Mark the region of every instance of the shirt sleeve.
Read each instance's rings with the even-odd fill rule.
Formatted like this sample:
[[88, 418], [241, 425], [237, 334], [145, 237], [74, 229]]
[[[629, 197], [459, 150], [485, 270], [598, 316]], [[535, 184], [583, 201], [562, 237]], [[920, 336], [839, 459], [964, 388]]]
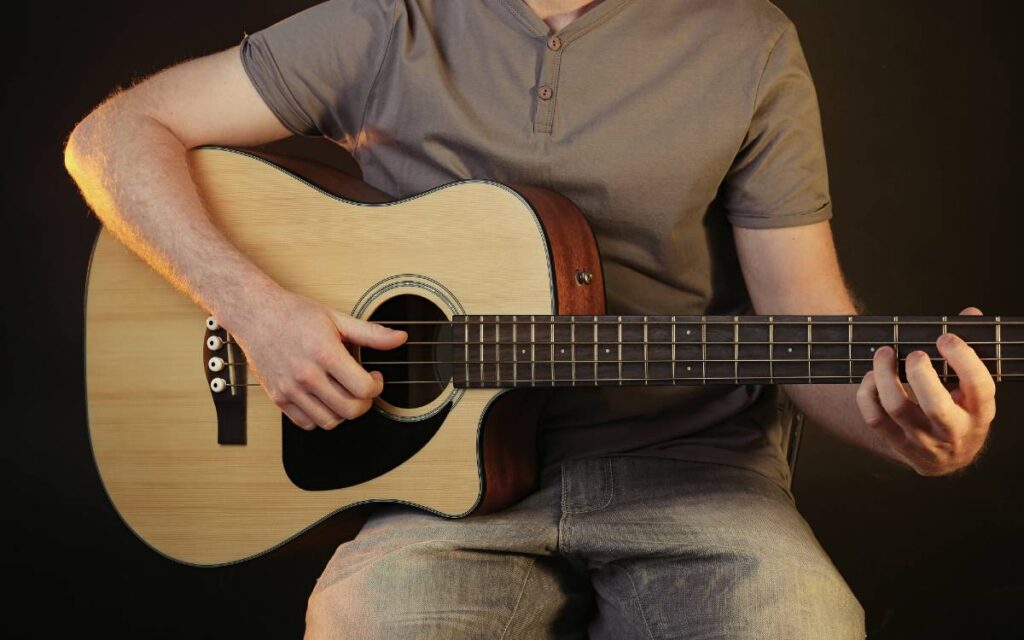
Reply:
[[820, 113], [815, 87], [794, 25], [789, 22], [770, 52], [756, 91], [751, 123], [742, 145], [724, 181], [724, 201], [727, 219], [735, 226], [757, 228], [783, 227], [807, 224], [831, 219], [832, 211]]
[[397, 0], [329, 0], [308, 8], [258, 31], [244, 36], [239, 46], [242, 65], [256, 90], [281, 123], [295, 134], [313, 137], [325, 136], [340, 141], [347, 138], [354, 141], [361, 123], [362, 114], [387, 48], [397, 5]]

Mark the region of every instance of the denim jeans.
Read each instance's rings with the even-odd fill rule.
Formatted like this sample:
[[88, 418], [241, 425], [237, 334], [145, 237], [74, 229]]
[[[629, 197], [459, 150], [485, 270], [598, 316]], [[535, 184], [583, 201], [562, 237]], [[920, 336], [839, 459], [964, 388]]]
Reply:
[[339, 546], [310, 594], [306, 616], [306, 638], [411, 639], [486, 638], [653, 638], [860, 639], [865, 636], [863, 609], [816, 540], [785, 488], [754, 472], [729, 466], [647, 457], [615, 456], [565, 462], [544, 474], [540, 489], [507, 511], [454, 521], [395, 504], [379, 509], [355, 539]]

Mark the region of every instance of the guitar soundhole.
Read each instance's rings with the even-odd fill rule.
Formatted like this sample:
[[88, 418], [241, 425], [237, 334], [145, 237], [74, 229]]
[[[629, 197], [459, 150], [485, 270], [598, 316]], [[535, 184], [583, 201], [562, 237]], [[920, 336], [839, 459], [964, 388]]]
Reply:
[[378, 350], [366, 347], [360, 347], [360, 360], [367, 371], [377, 370], [382, 373], [385, 383], [380, 398], [395, 407], [411, 409], [429, 404], [439, 397], [452, 378], [452, 327], [446, 315], [431, 301], [415, 295], [403, 294], [390, 299], [380, 305], [367, 319], [393, 328], [407, 331], [409, 337], [405, 344], [392, 350]]

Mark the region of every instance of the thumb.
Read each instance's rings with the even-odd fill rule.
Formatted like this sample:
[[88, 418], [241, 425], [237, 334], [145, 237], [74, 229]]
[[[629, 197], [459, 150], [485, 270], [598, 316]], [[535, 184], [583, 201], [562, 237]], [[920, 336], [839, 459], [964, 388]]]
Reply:
[[398, 346], [405, 342], [408, 337], [407, 332], [400, 330], [395, 330], [376, 323], [369, 322], [341, 313], [334, 311], [333, 316], [336, 325], [344, 340], [360, 345], [378, 349], [390, 349]]

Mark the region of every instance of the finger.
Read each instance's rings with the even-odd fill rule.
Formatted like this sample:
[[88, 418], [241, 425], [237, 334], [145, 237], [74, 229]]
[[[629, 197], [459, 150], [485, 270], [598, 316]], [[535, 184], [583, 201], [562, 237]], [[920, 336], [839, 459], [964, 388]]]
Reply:
[[332, 411], [317, 398], [309, 393], [303, 392], [290, 397], [290, 401], [314, 421], [316, 425], [326, 428], [332, 428], [341, 422], [341, 418]]
[[876, 386], [881, 404], [888, 414], [897, 424], [903, 428], [908, 437], [916, 439], [921, 431], [921, 426], [927, 424], [927, 420], [920, 408], [911, 400], [898, 376], [895, 350], [890, 347], [886, 346], [878, 349], [874, 356], [873, 369]]
[[955, 334], [947, 333], [939, 337], [936, 343], [940, 353], [956, 373], [959, 381], [959, 396], [962, 407], [969, 413], [991, 421], [995, 411], [995, 383], [988, 369], [972, 347]]
[[338, 312], [332, 312], [337, 328], [345, 340], [361, 345], [377, 349], [392, 349], [407, 341], [408, 335], [406, 331], [392, 329], [377, 323], [369, 322]]
[[867, 425], [883, 433], [887, 439], [894, 444], [906, 441], [906, 437], [903, 431], [890, 417], [880, 403], [874, 373], [869, 371], [863, 378], [856, 394], [856, 402], [864, 420]]
[[906, 357], [906, 369], [907, 377], [920, 408], [931, 424], [933, 435], [948, 442], [954, 442], [960, 438], [959, 430], [966, 426], [964, 411], [955, 404], [950, 393], [942, 383], [927, 353], [923, 351], [914, 351]]
[[295, 405], [290, 402], [281, 407], [283, 413], [297, 426], [307, 431], [312, 430], [317, 426], [313, 419]]
[[354, 398], [344, 387], [331, 377], [325, 374], [322, 384], [318, 385], [313, 392], [315, 396], [344, 421], [354, 419], [366, 412], [372, 404], [371, 400]]
[[966, 308], [961, 311], [959, 315], [974, 316], [982, 316], [983, 314], [979, 308], [971, 306]]
[[327, 370], [333, 378], [343, 386], [352, 397], [362, 399], [371, 399], [383, 392], [383, 378], [374, 377], [354, 359], [347, 351], [339, 352], [338, 357], [331, 360], [327, 365]]
[[906, 432], [888, 414], [880, 402], [875, 373], [869, 371], [863, 378], [856, 394], [856, 401], [865, 423], [870, 428], [876, 431], [899, 453], [911, 460], [915, 460], [921, 457], [924, 452], [920, 444], [908, 438]]

